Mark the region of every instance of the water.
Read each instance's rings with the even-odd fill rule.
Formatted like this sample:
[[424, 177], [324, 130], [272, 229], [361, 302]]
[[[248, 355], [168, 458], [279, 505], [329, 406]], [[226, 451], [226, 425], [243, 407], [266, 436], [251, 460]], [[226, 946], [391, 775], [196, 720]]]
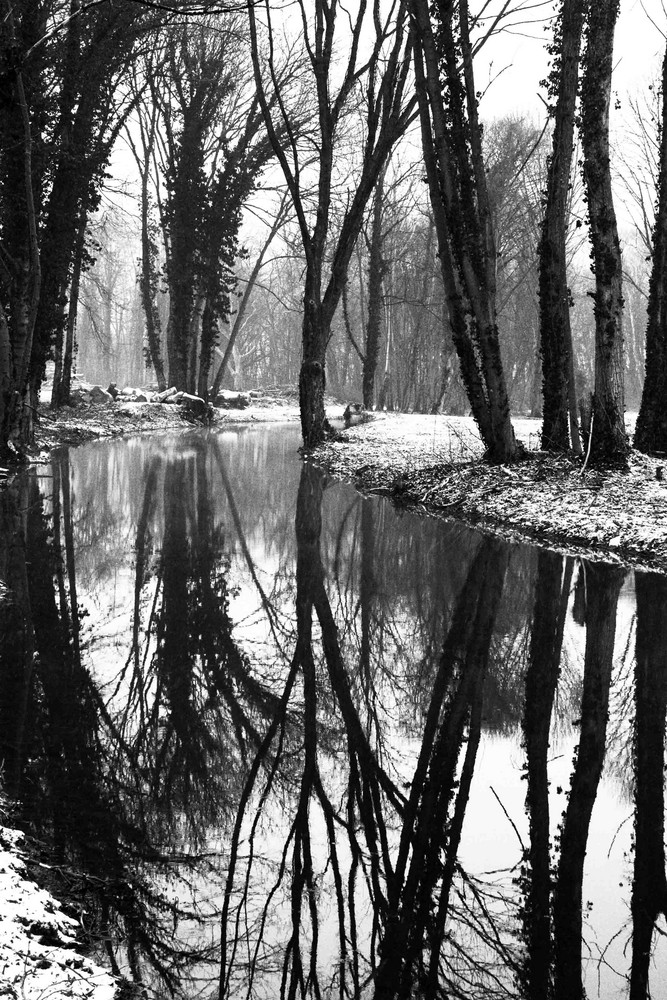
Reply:
[[367, 499], [299, 460], [297, 427], [171, 435], [98, 443], [67, 452], [14, 484], [1, 498], [0, 575], [12, 597], [0, 605], [0, 739], [5, 793], [19, 801], [22, 823], [56, 852], [66, 891], [100, 957], [151, 996], [224, 997], [511, 997], [644, 996], [667, 997], [667, 959], [662, 938], [665, 901], [663, 754], [667, 697], [667, 580], [498, 540], [460, 525], [398, 513], [385, 499]]

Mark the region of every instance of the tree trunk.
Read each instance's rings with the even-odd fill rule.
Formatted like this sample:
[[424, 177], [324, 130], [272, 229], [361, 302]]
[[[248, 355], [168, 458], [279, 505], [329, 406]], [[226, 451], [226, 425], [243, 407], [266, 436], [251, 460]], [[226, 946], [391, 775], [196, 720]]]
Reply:
[[[284, 123], [285, 109], [273, 56], [268, 57], [273, 86], [266, 88], [258, 44], [257, 23], [252, 3], [248, 9], [257, 95], [271, 144], [289, 187], [307, 262], [304, 297], [303, 350], [299, 386], [304, 447], [310, 448], [322, 441], [328, 430], [324, 409], [326, 339], [347, 278], [348, 267], [362, 226], [366, 207], [395, 142], [403, 135], [412, 117], [414, 101], [406, 95], [413, 35], [407, 29], [406, 5], [398, 3], [390, 20], [383, 28], [379, 8], [375, 11], [372, 23], [376, 32], [366, 39], [366, 7], [362, 3], [355, 14], [346, 13], [344, 20], [346, 37], [353, 37], [347, 62], [337, 63], [335, 85], [331, 77], [332, 57], [342, 37], [336, 35], [337, 8], [319, 0], [312, 5], [315, 27], [311, 38], [305, 21], [307, 57], [317, 110], [313, 139], [318, 148], [316, 212], [313, 225], [301, 185], [301, 168], [293, 135], [289, 135], [293, 150], [288, 157], [279, 133], [283, 126], [273, 121], [273, 102], [280, 108]], [[365, 133], [361, 142], [360, 169], [349, 191], [349, 203], [336, 230], [332, 232], [331, 205], [337, 147], [335, 142], [342, 112], [348, 107], [350, 95], [359, 88], [362, 77], [369, 82], [365, 112]], [[364, 52], [365, 66], [358, 64], [360, 36], [370, 43], [370, 55]], [[326, 288], [322, 280], [323, 266], [328, 259], [331, 265]]]
[[382, 308], [382, 289], [386, 266], [383, 257], [383, 242], [382, 223], [384, 192], [385, 167], [380, 174], [374, 195], [369, 254], [368, 279], [368, 318], [367, 322], [365, 351], [363, 359], [362, 396], [364, 406], [368, 409], [372, 409], [375, 402], [375, 381], [380, 344]]
[[303, 352], [299, 378], [299, 389], [300, 409], [303, 444], [305, 449], [313, 448], [323, 441], [330, 429], [325, 413], [324, 398], [326, 381], [325, 374], [325, 361], [327, 332], [324, 328], [321, 306], [317, 303], [312, 293], [308, 296], [308, 289], [312, 287], [312, 282], [307, 279], [302, 332]]
[[660, 143], [657, 210], [653, 232], [652, 265], [649, 292], [646, 346], [645, 380], [634, 440], [635, 447], [644, 452], [667, 451], [667, 408], [664, 403], [667, 398], [667, 133], [667, 51], [666, 47], [662, 69], [662, 127]]
[[16, 70], [14, 82], [14, 105], [8, 131], [14, 141], [7, 168], [9, 186], [14, 181], [15, 189], [5, 193], [15, 204], [7, 228], [16, 241], [10, 243], [13, 259], [9, 272], [8, 293], [11, 316], [3, 308], [0, 317], [0, 359], [3, 363], [0, 379], [0, 460], [11, 462], [23, 457], [24, 449], [32, 442], [34, 421], [33, 401], [30, 389], [30, 370], [35, 329], [42, 288], [42, 274], [33, 173], [33, 142], [29, 108], [22, 73]]
[[[509, 403], [499, 347], [495, 282], [496, 252], [489, 211], [468, 29], [468, 7], [463, 1], [459, 6], [458, 36], [453, 21], [453, 7], [440, 0], [432, 13], [427, 0], [410, 0], [416, 32], [415, 67], [425, 165], [438, 242], [440, 259], [454, 343], [459, 357], [462, 378], [489, 460], [497, 462], [513, 461], [519, 454], [511, 422]], [[446, 78], [446, 89], [442, 82], [442, 73]]]
[[[160, 317], [155, 298], [157, 293], [158, 281], [155, 262], [156, 250], [151, 234], [148, 188], [148, 165], [146, 164], [141, 173], [141, 245], [142, 251], [139, 283], [140, 295], [145, 316], [148, 359], [155, 372], [159, 392], [165, 391], [167, 385], [162, 354]], [[147, 149], [147, 157], [150, 153], [151, 145]]]
[[[64, 333], [64, 340], [58, 335], [56, 342], [56, 361], [52, 391], [51, 406], [55, 408], [68, 405], [70, 401], [76, 323], [85, 238], [87, 215], [82, 210], [74, 253], [72, 276], [70, 288], [67, 321]], [[60, 355], [60, 364], [58, 364], [58, 355]]]
[[553, 147], [548, 169], [546, 205], [539, 251], [540, 334], [544, 393], [542, 448], [567, 451], [570, 441], [575, 454], [582, 451], [576, 415], [576, 393], [573, 374], [573, 350], [570, 317], [570, 296], [567, 282], [566, 257], [567, 208], [574, 140], [574, 126], [585, 0], [563, 0], [560, 15], [560, 49], [551, 83], [552, 96], [556, 96], [554, 119]]
[[609, 148], [609, 115], [612, 75], [614, 34], [619, 5], [618, 0], [597, 0], [589, 9], [587, 21], [587, 39], [582, 86], [582, 108], [581, 133], [584, 158], [584, 175], [587, 191], [595, 285], [595, 381], [591, 437], [591, 457], [598, 462], [626, 462], [628, 450], [624, 419], [624, 356], [622, 326], [622, 269], [620, 247], [612, 193]]

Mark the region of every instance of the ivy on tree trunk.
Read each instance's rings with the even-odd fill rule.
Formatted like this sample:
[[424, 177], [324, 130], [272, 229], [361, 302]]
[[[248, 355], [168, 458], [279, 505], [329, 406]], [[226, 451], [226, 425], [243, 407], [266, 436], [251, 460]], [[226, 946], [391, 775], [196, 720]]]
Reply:
[[467, 2], [456, 6], [443, 0], [430, 5], [427, 0], [410, 0], [416, 40], [415, 68], [425, 166], [437, 235], [442, 274], [449, 308], [452, 337], [459, 358], [462, 380], [489, 459], [496, 462], [513, 461], [519, 454], [510, 417], [509, 401], [501, 358], [497, 322], [495, 273], [497, 256], [491, 218], [473, 72]]
[[629, 448], [624, 425], [624, 356], [622, 322], [623, 311], [621, 254], [612, 192], [609, 145], [609, 118], [612, 76], [614, 35], [619, 6], [618, 0], [597, 0], [588, 10], [581, 107], [581, 132], [595, 284], [594, 306], [595, 322], [595, 382], [591, 434], [591, 458], [600, 463], [626, 461]]
[[634, 443], [635, 447], [644, 452], [667, 451], [667, 409], [665, 405], [667, 390], [667, 139], [664, 126], [667, 121], [667, 52], [666, 48], [662, 68], [662, 129], [660, 139], [657, 212], [653, 231], [652, 266], [649, 290], [648, 317], [646, 336], [646, 373], [640, 409], [637, 421]]
[[567, 283], [566, 238], [568, 205], [582, 34], [586, 0], [563, 0], [556, 26], [554, 45], [555, 66], [550, 83], [551, 95], [555, 96], [553, 144], [548, 170], [545, 212], [539, 249], [540, 336], [543, 380], [543, 412], [542, 445], [544, 449], [567, 450], [570, 444], [575, 453], [582, 452], [576, 414], [576, 393], [574, 383], [574, 364], [570, 315], [570, 295]]

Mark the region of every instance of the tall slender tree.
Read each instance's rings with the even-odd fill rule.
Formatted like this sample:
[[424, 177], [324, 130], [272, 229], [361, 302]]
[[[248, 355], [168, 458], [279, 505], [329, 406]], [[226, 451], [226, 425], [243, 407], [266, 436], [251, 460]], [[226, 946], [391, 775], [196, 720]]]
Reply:
[[[333, 319], [346, 282], [349, 263], [363, 223], [365, 210], [383, 167], [395, 142], [405, 131], [413, 113], [415, 98], [408, 93], [411, 47], [404, 2], [392, 5], [389, 15], [382, 21], [378, 5], [361, 0], [352, 14], [337, 0], [296, 0], [314, 104], [311, 143], [306, 150], [300, 143], [282, 94], [276, 59], [278, 29], [269, 0], [248, 4], [255, 77], [266, 127], [292, 198], [305, 257], [302, 334], [302, 359], [299, 382], [302, 435], [306, 449], [321, 443], [329, 430], [324, 407], [326, 353]], [[358, 128], [354, 138], [359, 154], [342, 184], [347, 188], [347, 203], [338, 221], [331, 210], [341, 165], [340, 151], [354, 125]], [[265, 54], [260, 40], [263, 31], [268, 41]], [[281, 130], [288, 136], [287, 144], [280, 140]], [[312, 159], [312, 146], [318, 151], [315, 164]]]
[[75, 1], [40, 0], [27, 4], [4, 3], [0, 29], [0, 260], [0, 451], [9, 461], [18, 457], [32, 441], [36, 406], [49, 352], [66, 331], [66, 308], [82, 225], [97, 203], [111, 146], [128, 106], [117, 89], [142, 31], [157, 14], [142, 5], [107, 3], [90, 5]]
[[567, 218], [574, 140], [575, 118], [583, 27], [587, 0], [563, 0], [557, 17], [553, 48], [554, 64], [550, 81], [550, 96], [556, 99], [552, 111], [554, 121], [552, 153], [549, 161], [545, 209], [539, 253], [540, 336], [543, 376], [543, 412], [542, 445], [545, 449], [567, 450], [570, 445], [575, 453], [581, 452], [577, 415], [572, 336], [570, 321], [570, 295], [568, 287], [566, 245]]
[[409, 0], [415, 37], [415, 68], [425, 165], [436, 228], [442, 273], [447, 296], [452, 334], [459, 358], [462, 379], [489, 459], [500, 462], [515, 460], [518, 451], [510, 416], [509, 402], [500, 352], [496, 300], [496, 249], [489, 202], [473, 68], [473, 53], [470, 37], [470, 16], [466, 0], [454, 4], [444, 0]]
[[652, 240], [652, 267], [649, 290], [648, 319], [646, 334], [646, 374], [634, 441], [635, 447], [644, 452], [667, 450], [667, 411], [665, 407], [667, 388], [667, 140], [665, 129], [667, 118], [667, 47], [662, 66], [662, 115], [657, 186], [658, 195], [657, 208]]
[[622, 269], [620, 245], [612, 191], [609, 140], [609, 120], [612, 78], [614, 37], [619, 8], [619, 0], [598, 0], [590, 5], [586, 21], [586, 45], [583, 62], [581, 113], [581, 133], [595, 285], [594, 305], [595, 323], [595, 375], [591, 435], [591, 456], [598, 462], [625, 461], [629, 447], [625, 431]]

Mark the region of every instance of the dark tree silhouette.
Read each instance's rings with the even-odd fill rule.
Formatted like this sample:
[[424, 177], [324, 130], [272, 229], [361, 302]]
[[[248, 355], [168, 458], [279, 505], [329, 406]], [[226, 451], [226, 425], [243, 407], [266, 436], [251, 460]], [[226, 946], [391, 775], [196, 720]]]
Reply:
[[[259, 98], [268, 134], [290, 192], [305, 256], [302, 337], [302, 360], [299, 381], [302, 434], [306, 449], [319, 444], [329, 431], [324, 408], [326, 354], [333, 318], [346, 284], [348, 268], [372, 193], [392, 148], [410, 122], [414, 104], [408, 89], [411, 43], [404, 3], [396, 4], [385, 24], [377, 9], [372, 16], [364, 1], [352, 16], [335, 0], [332, 4], [321, 0], [298, 0], [312, 94], [311, 141], [318, 153], [314, 165], [309, 146], [302, 149], [284, 98], [275, 55], [278, 33], [269, 1], [249, 7], [253, 60]], [[355, 138], [359, 154], [347, 181], [348, 201], [338, 223], [333, 212], [339, 149], [354, 116], [360, 132]], [[269, 33], [268, 55], [263, 56], [261, 32]], [[342, 55], [343, 36], [350, 38], [346, 53]], [[313, 210], [310, 205], [312, 188], [316, 191]]]
[[553, 708], [559, 676], [563, 636], [573, 569], [573, 559], [564, 560], [556, 553], [539, 550], [529, 658], [525, 682], [526, 688], [523, 726], [527, 763], [527, 788], [526, 801], [529, 820], [529, 845], [526, 858], [526, 892], [524, 919], [527, 954], [523, 980], [526, 997], [535, 1000], [549, 996], [552, 983], [551, 859], [548, 763]]
[[574, 381], [574, 362], [570, 316], [570, 297], [567, 278], [566, 238], [568, 205], [574, 143], [575, 112], [578, 88], [583, 23], [587, 0], [563, 0], [558, 14], [553, 45], [554, 64], [549, 82], [550, 96], [556, 100], [552, 110], [554, 121], [552, 151], [548, 168], [545, 210], [539, 254], [540, 337], [543, 375], [543, 413], [542, 446], [547, 449], [566, 450], [571, 445], [576, 454], [581, 452]]
[[581, 134], [584, 176], [587, 196], [595, 287], [594, 307], [595, 321], [595, 381], [590, 439], [592, 458], [599, 462], [626, 462], [629, 447], [625, 431], [622, 267], [619, 239], [612, 192], [609, 141], [609, 119], [615, 26], [619, 7], [618, 0], [598, 0], [589, 6], [586, 21], [586, 44], [583, 63], [581, 110]]
[[665, 731], [667, 709], [667, 580], [659, 574], [637, 573], [635, 577], [637, 608], [635, 683], [634, 761], [635, 775], [635, 817], [634, 868], [631, 907], [633, 923], [630, 1000], [645, 1000], [649, 995], [649, 978], [652, 942], [659, 914], [667, 914], [667, 880], [665, 870], [665, 808], [664, 775]]
[[518, 452], [510, 416], [509, 402], [500, 352], [496, 300], [496, 250], [491, 217], [473, 70], [468, 4], [411, 0], [410, 5], [416, 41], [415, 68], [424, 158], [453, 340], [458, 354], [461, 377], [489, 459], [500, 463], [515, 460]]
[[657, 189], [658, 194], [657, 209], [652, 237], [652, 266], [649, 290], [648, 321], [646, 332], [646, 374], [634, 440], [635, 447], [644, 452], [667, 450], [667, 414], [664, 403], [667, 392], [667, 128], [667, 52], [666, 48], [662, 68], [662, 90], [661, 127]]
[[613, 658], [617, 602], [626, 571], [619, 567], [588, 563], [585, 568], [587, 590], [585, 662], [581, 710], [581, 733], [567, 806], [560, 835], [560, 854], [554, 895], [555, 993], [556, 1000], [579, 1000], [584, 997], [582, 974], [583, 871], [590, 821], [605, 758], [609, 695]]

